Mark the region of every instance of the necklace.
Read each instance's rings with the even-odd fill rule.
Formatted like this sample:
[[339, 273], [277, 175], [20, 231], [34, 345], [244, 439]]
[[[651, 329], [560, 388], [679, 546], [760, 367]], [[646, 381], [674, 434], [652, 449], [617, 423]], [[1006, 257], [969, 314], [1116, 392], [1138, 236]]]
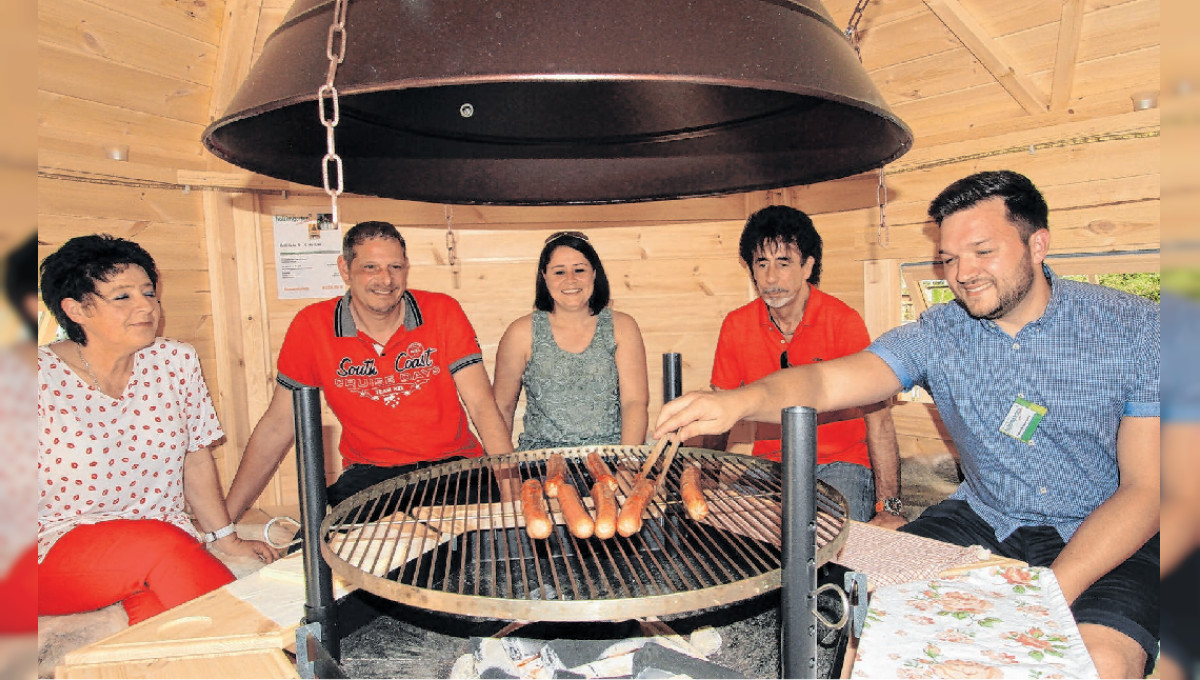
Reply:
[[770, 312], [768, 315], [772, 323], [776, 328], [785, 338], [789, 338], [793, 336], [795, 332], [788, 332], [784, 331], [775, 318]]
[[77, 345], [77, 351], [79, 358], [92, 381], [92, 385], [96, 390], [100, 390], [99, 382], [98, 378], [92, 369], [88, 361], [82, 352], [82, 348]]

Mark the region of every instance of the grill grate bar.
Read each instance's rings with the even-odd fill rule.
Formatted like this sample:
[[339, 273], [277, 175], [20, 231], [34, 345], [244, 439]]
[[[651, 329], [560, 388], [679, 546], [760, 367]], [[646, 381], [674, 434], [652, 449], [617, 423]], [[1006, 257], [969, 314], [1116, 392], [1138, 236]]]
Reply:
[[[439, 493], [439, 489], [448, 478], [444, 476], [440, 476], [433, 479], [433, 484], [425, 484], [420, 504], [424, 505], [428, 504], [433, 505], [430, 501], [435, 498], [442, 499], [446, 497], [444, 493]], [[425, 583], [424, 587], [428, 589], [433, 589], [435, 581], [434, 576], [437, 570], [432, 565], [426, 565], [425, 574]], [[445, 515], [445, 504], [440, 505], [443, 509], [439, 514], [439, 519], [444, 519]]]

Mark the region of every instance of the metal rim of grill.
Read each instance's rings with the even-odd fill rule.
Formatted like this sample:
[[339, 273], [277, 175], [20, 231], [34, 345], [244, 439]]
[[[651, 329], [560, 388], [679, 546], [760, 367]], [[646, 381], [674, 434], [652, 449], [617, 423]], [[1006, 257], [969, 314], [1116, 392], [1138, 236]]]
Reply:
[[[520, 499], [502, 502], [492, 475], [516, 470], [521, 480], [544, 479], [546, 461], [557, 452], [567, 461], [568, 478], [590, 509], [591, 477], [584, 462], [589, 451], [598, 451], [618, 480], [620, 505], [651, 446], [597, 446], [544, 449], [449, 462], [412, 472], [363, 490], [332, 509], [321, 526], [321, 551], [334, 573], [349, 583], [387, 599], [430, 610], [467, 616], [522, 621], [572, 621], [619, 620], [686, 613], [725, 605], [774, 590], [781, 585], [782, 484], [778, 464], [761, 458], [688, 447], [681, 448], [659, 492], [646, 511], [642, 531], [630, 537], [576, 539], [566, 529], [556, 499], [546, 499], [556, 528], [549, 538], [535, 541], [526, 535]], [[820, 565], [834, 557], [846, 539], [848, 504], [838, 491], [817, 479], [817, 560]], [[679, 484], [684, 465], [698, 465], [710, 515], [702, 521], [692, 521], [681, 506]]]

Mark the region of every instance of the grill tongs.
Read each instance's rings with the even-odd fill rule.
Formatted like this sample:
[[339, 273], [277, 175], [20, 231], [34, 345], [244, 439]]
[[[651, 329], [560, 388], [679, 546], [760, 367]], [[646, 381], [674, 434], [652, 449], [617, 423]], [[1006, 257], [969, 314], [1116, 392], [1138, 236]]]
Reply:
[[[667, 478], [670, 467], [681, 443], [677, 432], [672, 432], [658, 440], [635, 478], [622, 506], [617, 521], [617, 531], [623, 536], [632, 536], [640, 531], [645, 511], [649, 504], [658, 494]], [[651, 482], [649, 475], [665, 449], [666, 454], [656, 482]]]

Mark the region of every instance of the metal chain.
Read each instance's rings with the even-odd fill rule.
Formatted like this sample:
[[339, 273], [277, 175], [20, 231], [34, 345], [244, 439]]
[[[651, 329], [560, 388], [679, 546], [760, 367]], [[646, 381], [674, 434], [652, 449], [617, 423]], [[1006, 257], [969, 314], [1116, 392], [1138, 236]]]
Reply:
[[[886, 248], [890, 242], [890, 234], [886, 223], [887, 189], [885, 182], [885, 170], [882, 165], [879, 169], [879, 182], [877, 188], [877, 203], [880, 213], [877, 231], [877, 241], [879, 245]], [[862, 58], [860, 47], [861, 37], [858, 29], [858, 25], [870, 0], [858, 0], [849, 20], [845, 33], [861, 64]]]
[[448, 257], [448, 262], [450, 266], [453, 279], [453, 284], [455, 289], [460, 288], [459, 267], [459, 260], [457, 256], [457, 237], [453, 230], [452, 221], [452, 207], [448, 205], [444, 205], [444, 214], [446, 222], [446, 245]]
[[877, 202], [879, 209], [879, 224], [877, 230], [877, 241], [880, 246], [885, 248], [890, 245], [890, 233], [886, 221], [886, 211], [888, 200], [888, 193], [885, 181], [885, 166], [879, 167], [879, 182], [877, 188]]
[[[348, 0], [335, 0], [332, 23], [328, 33], [326, 49], [329, 65], [325, 82], [318, 90], [319, 116], [322, 124], [326, 129], [327, 151], [321, 162], [321, 169], [324, 190], [331, 200], [333, 225], [340, 225], [337, 199], [344, 191], [344, 176], [342, 160], [336, 151], [335, 138], [335, 129], [340, 120], [340, 109], [337, 89], [334, 85], [337, 68], [344, 60], [347, 42], [345, 23]], [[330, 168], [331, 162], [336, 172], [336, 186], [331, 188], [330, 177]]]
[[860, 40], [860, 35], [858, 31], [858, 25], [870, 0], [858, 0], [845, 30], [845, 35], [849, 41], [861, 63]]

